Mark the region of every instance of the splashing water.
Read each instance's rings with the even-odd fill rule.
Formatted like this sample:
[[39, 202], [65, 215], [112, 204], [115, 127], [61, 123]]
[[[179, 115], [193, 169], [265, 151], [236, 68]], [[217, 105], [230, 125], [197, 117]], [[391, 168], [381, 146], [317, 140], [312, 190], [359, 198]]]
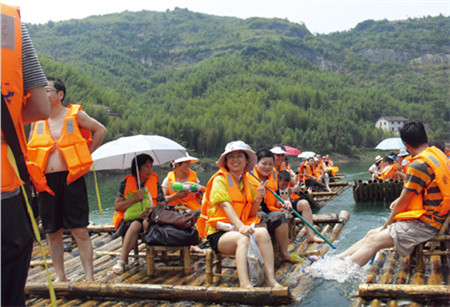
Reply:
[[348, 282], [363, 281], [367, 274], [367, 269], [363, 267], [363, 268], [351, 261], [349, 257], [344, 259], [342, 259], [336, 256], [329, 256], [315, 262], [309, 267], [305, 268], [305, 272], [315, 277], [319, 277], [323, 278], [327, 280], [335, 280], [340, 283]]

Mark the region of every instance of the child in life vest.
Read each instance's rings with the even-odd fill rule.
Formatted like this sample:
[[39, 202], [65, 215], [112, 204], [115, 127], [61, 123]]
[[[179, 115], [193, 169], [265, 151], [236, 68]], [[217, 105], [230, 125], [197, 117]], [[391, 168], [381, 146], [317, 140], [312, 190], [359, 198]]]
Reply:
[[[301, 197], [296, 194], [294, 189], [289, 187], [290, 180], [290, 176], [289, 172], [285, 171], [280, 171], [278, 174], [278, 193], [286, 202], [290, 202], [292, 204], [292, 208], [302, 215], [312, 226], [313, 224], [313, 220], [312, 211], [308, 201], [300, 198]], [[315, 242], [322, 243], [325, 241], [316, 235], [313, 230], [306, 226], [306, 230], [307, 238], [308, 242]], [[284, 213], [285, 213], [289, 223], [293, 223], [292, 214], [289, 210], [283, 209]]]

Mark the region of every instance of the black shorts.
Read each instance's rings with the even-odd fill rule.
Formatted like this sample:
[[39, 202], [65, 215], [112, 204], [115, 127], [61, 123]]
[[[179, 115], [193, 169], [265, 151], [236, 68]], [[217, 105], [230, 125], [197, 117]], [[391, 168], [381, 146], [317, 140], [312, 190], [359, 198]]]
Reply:
[[261, 220], [260, 224], [265, 223], [267, 224], [267, 229], [270, 234], [274, 234], [275, 230], [284, 223], [288, 223], [285, 214], [281, 211], [271, 211], [270, 213], [266, 213], [262, 211], [261, 211], [257, 215], [261, 217]]
[[218, 247], [218, 243], [222, 235], [223, 235], [227, 232], [225, 231], [219, 231], [215, 233], [208, 236], [207, 239], [209, 243], [211, 248], [217, 253], [219, 252]]
[[84, 178], [83, 176], [69, 185], [65, 184], [68, 172], [66, 171], [46, 174], [47, 184], [55, 194], [55, 197], [46, 192], [41, 192], [38, 194], [39, 204], [39, 209], [43, 227], [46, 233], [53, 233], [62, 228], [69, 229], [85, 227], [89, 224], [89, 206], [87, 194], [87, 190]]
[[125, 222], [126, 221], [122, 221], [118, 228], [116, 232], [121, 236], [124, 237], [129, 228], [133, 222], [139, 222], [141, 225], [140, 233], [142, 233], [147, 230], [145, 229], [144, 228], [143, 224], [144, 220], [142, 219], [136, 219], [138, 220], [133, 220]]

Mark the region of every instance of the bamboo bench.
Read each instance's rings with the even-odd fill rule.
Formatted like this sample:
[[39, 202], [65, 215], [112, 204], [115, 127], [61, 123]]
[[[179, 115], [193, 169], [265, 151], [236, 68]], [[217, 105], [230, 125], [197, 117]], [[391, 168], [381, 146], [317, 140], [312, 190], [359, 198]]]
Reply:
[[[425, 256], [429, 256], [436, 255], [444, 256], [443, 259], [444, 263], [448, 263], [447, 262], [446, 256], [450, 255], [450, 250], [446, 247], [446, 243], [450, 241], [450, 234], [448, 234], [450, 231], [450, 212], [446, 218], [440, 230], [436, 236], [430, 240], [426, 242], [419, 244], [415, 247], [413, 252], [410, 256], [410, 260], [415, 260], [417, 270], [421, 272], [425, 271]], [[425, 248], [427, 243], [431, 243], [428, 249]]]
[[[150, 246], [146, 245], [146, 254], [147, 276], [153, 276], [156, 270], [171, 271], [184, 271], [185, 274], [189, 274], [192, 270], [191, 265], [192, 263], [190, 251], [190, 246]], [[168, 253], [174, 253], [179, 252], [179, 258], [182, 264], [182, 265], [169, 266], [169, 265], [162, 266], [156, 267], [155, 262], [157, 252], [161, 252], [163, 260], [170, 261]]]
[[221, 262], [226, 259], [234, 258], [234, 255], [227, 255], [219, 253], [214, 252], [214, 250], [209, 247], [206, 251], [205, 261], [206, 263], [206, 267], [205, 271], [206, 275], [206, 285], [212, 285], [213, 283], [214, 277], [218, 277], [220, 282], [221, 277], [228, 278], [238, 278], [237, 272], [231, 274], [221, 273], [223, 268], [236, 270], [236, 265], [226, 265]]

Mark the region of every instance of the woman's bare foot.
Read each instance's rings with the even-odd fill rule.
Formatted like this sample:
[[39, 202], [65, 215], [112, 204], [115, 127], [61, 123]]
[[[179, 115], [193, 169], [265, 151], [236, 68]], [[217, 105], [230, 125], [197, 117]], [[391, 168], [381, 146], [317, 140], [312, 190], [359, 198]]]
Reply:
[[271, 281], [267, 281], [265, 282], [265, 286], [270, 287], [277, 288], [282, 287], [284, 287], [275, 280]]
[[193, 246], [190, 246], [190, 252], [193, 253], [206, 254], [206, 250], [202, 249], [199, 247], [195, 245], [191, 245]]
[[312, 238], [308, 238], [308, 242], [311, 243], [324, 243], [325, 241], [321, 238], [319, 236], [315, 236]]

